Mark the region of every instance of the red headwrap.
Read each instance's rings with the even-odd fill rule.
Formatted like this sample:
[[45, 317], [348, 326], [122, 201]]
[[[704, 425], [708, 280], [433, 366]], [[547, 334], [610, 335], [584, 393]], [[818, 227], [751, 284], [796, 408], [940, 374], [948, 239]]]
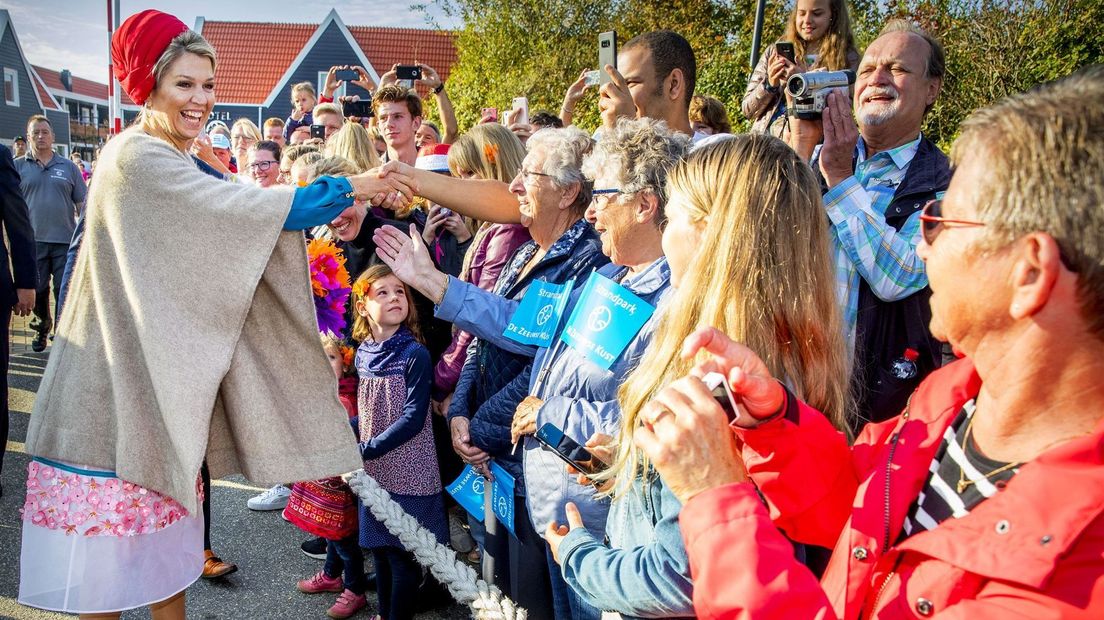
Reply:
[[129, 97], [138, 105], [143, 105], [156, 84], [152, 68], [173, 39], [188, 29], [186, 25], [174, 16], [153, 9], [149, 9], [131, 16], [112, 35], [111, 48], [112, 63], [114, 74]]

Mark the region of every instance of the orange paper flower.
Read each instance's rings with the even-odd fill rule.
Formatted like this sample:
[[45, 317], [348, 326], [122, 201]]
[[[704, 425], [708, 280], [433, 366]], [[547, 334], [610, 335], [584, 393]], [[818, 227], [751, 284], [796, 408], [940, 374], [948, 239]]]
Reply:
[[497, 161], [497, 155], [500, 147], [496, 144], [485, 144], [483, 149], [486, 160], [492, 165], [496, 165]]

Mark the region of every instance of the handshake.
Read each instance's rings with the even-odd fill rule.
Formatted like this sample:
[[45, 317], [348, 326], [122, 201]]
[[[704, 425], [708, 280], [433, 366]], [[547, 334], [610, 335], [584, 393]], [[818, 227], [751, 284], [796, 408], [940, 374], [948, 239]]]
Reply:
[[352, 186], [356, 201], [393, 210], [397, 210], [410, 204], [419, 190], [408, 166], [405, 170], [401, 162], [390, 162], [380, 167], [348, 178]]

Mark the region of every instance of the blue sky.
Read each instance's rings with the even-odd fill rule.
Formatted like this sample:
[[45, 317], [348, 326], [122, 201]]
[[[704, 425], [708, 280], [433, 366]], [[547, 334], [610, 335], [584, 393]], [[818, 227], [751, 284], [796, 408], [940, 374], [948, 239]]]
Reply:
[[[0, 7], [9, 11], [24, 52], [32, 64], [57, 70], [68, 69], [75, 75], [106, 84], [108, 73], [107, 0], [0, 0]], [[411, 0], [388, 2], [377, 0], [266, 0], [262, 2], [228, 2], [224, 0], [163, 0], [155, 2], [131, 0], [121, 0], [122, 18], [148, 8], [155, 8], [175, 15], [190, 26], [194, 26], [197, 16], [220, 21], [266, 21], [308, 23], [320, 23], [332, 7], [336, 8], [342, 20], [350, 26], [430, 27], [432, 20], [444, 27], [456, 27], [458, 23], [446, 21], [445, 16], [430, 3], [429, 13], [410, 9]]]

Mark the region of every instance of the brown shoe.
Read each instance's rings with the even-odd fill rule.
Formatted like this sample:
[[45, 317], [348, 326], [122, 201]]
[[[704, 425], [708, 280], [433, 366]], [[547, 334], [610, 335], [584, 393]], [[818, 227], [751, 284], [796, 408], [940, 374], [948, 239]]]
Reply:
[[208, 579], [213, 579], [225, 576], [237, 571], [238, 567], [234, 564], [225, 562], [218, 557], [210, 550], [204, 550], [205, 560], [201, 578]]

